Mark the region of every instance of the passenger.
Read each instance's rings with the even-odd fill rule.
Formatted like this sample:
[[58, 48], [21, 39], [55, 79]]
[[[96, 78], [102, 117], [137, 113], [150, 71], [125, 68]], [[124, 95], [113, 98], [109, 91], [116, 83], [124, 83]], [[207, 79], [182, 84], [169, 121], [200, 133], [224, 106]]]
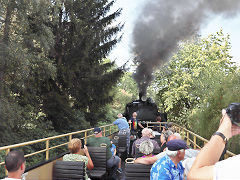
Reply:
[[137, 154], [136, 151], [138, 147], [136, 146], [138, 146], [144, 141], [149, 140], [153, 143], [154, 149], [160, 149], [159, 145], [158, 144], [155, 140], [150, 139], [152, 132], [152, 130], [148, 128], [144, 128], [142, 131], [142, 136], [139, 140], [138, 138], [136, 141], [135, 140], [132, 146], [132, 155], [134, 158]]
[[[193, 158], [188, 158], [183, 160], [182, 163], [182, 164], [184, 168], [184, 176], [187, 180], [187, 176], [196, 158], [197, 157], [191, 157]], [[185, 158], [186, 156], [186, 149], [185, 151]]]
[[[237, 155], [224, 160], [218, 162], [221, 155], [228, 140], [232, 137], [236, 135], [240, 134], [240, 127], [232, 123], [230, 119], [225, 110], [222, 110], [222, 117], [219, 128], [218, 127], [217, 133], [214, 133], [209, 142], [202, 148], [195, 161], [188, 175], [188, 180], [197, 179], [217, 179], [215, 180], [222, 179], [240, 179], [239, 169], [240, 161], [240, 155]], [[236, 114], [239, 115], [239, 111], [236, 111]]]
[[160, 152], [163, 152], [165, 150], [167, 141], [169, 136], [173, 134], [173, 132], [169, 130], [165, 130], [167, 131], [163, 131], [160, 137], [161, 144], [160, 148]]
[[[111, 140], [112, 146], [111, 148], [112, 156], [116, 156], [116, 151], [117, 153], [116, 147], [113, 143]], [[121, 158], [120, 159], [118, 167], [120, 170], [117, 171], [122, 171], [121, 170]], [[121, 173], [122, 172], [120, 172], [120, 173]]]
[[8, 172], [8, 177], [3, 180], [6, 180], [22, 179], [22, 174], [24, 173], [25, 169], [25, 160], [23, 152], [15, 150], [11, 151], [10, 151], [5, 158], [5, 166]]
[[150, 179], [153, 180], [165, 179], [166, 180], [183, 180], [184, 176], [184, 168], [181, 161], [182, 159], [183, 161], [185, 153], [185, 149], [187, 149], [188, 148], [186, 143], [182, 140], [175, 139], [168, 142], [167, 145], [166, 155], [162, 158], [155, 162], [152, 167], [150, 173]]
[[175, 130], [173, 126], [173, 123], [172, 122], [168, 122], [168, 123], [164, 125], [163, 129], [163, 133], [164, 132], [168, 130], [173, 131], [171, 132], [175, 132]]
[[138, 122], [137, 115], [137, 114], [135, 111], [132, 115], [132, 119], [131, 117], [129, 121], [131, 128], [131, 134], [136, 135], [138, 134], [138, 131], [139, 127], [143, 129], [144, 128], [140, 122]]
[[161, 120], [162, 122], [161, 116], [158, 115], [156, 118], [156, 122], [159, 122], [160, 123], [158, 129], [159, 132], [162, 132], [162, 128], [163, 129], [161, 125]]
[[[134, 161], [134, 163], [146, 164], [147, 165], [153, 164], [158, 160], [165, 156], [166, 155], [166, 151], [164, 151], [160, 153], [155, 156], [151, 157], [147, 157], [143, 159], [139, 159], [139, 158]], [[196, 157], [199, 151], [199, 150], [190, 149], [186, 149], [185, 152], [184, 160], [191, 158], [192, 158]], [[181, 137], [179, 133], [175, 133], [173, 134], [168, 137], [168, 141], [170, 141], [176, 139], [181, 139]], [[187, 166], [192, 166], [188, 164]], [[187, 162], [189, 162], [188, 160]]]
[[153, 129], [151, 130], [153, 130], [152, 134], [154, 138], [156, 135], [159, 136], [162, 134], [158, 132], [158, 128], [159, 130], [158, 126], [154, 125]]
[[89, 138], [87, 142], [87, 145], [93, 147], [100, 147], [102, 143], [107, 145], [107, 167], [113, 169], [113, 170], [114, 175], [117, 171], [120, 173], [122, 172], [122, 170], [118, 168], [120, 160], [120, 158], [118, 156], [114, 155], [112, 155], [111, 150], [112, 144], [109, 138], [105, 137], [102, 136], [102, 132], [101, 128], [97, 127], [94, 128], [94, 133], [95, 137]]
[[152, 154], [154, 148], [153, 143], [149, 140], [145, 140], [147, 141], [144, 141], [140, 144], [139, 149], [139, 150], [143, 155], [142, 157], [136, 158], [138, 159], [150, 157], [151, 157], [155, 156]]
[[114, 145], [112, 141], [111, 140], [112, 148], [111, 146], [111, 151], [112, 155], [116, 155], [116, 148], [115, 143]]
[[113, 122], [113, 124], [117, 125], [118, 127], [119, 132], [118, 135], [126, 135], [127, 152], [129, 155], [130, 139], [130, 132], [129, 125], [125, 117], [123, 117], [123, 116], [120, 112], [118, 115], [118, 119]]
[[[81, 155], [81, 148], [82, 144], [80, 139], [76, 138], [73, 138], [68, 144], [68, 148], [70, 152], [70, 154], [67, 154], [63, 156], [63, 161], [83, 161], [85, 164], [85, 173], [86, 171], [86, 167], [90, 170], [94, 168], [94, 166], [91, 158], [88, 151], [87, 146], [84, 145], [84, 149], [83, 150], [86, 156]], [[85, 175], [85, 179], [87, 180], [88, 179], [87, 172]]]

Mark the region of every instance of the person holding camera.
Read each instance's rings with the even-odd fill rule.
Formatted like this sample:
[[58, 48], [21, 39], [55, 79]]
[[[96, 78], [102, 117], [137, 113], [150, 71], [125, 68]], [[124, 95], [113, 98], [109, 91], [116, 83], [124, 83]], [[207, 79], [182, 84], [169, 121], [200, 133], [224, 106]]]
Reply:
[[240, 121], [238, 118], [239, 112], [239, 108], [237, 109], [235, 108], [236, 103], [228, 105], [230, 106], [226, 109], [222, 110], [222, 118], [220, 122], [220, 125], [217, 131], [213, 135], [208, 143], [202, 148], [195, 161], [188, 175], [187, 179], [191, 180], [202, 179], [215, 179], [213, 180], [222, 179], [240, 179], [239, 169], [240, 161], [240, 154], [222, 161], [218, 161], [221, 155], [228, 140], [232, 137], [236, 135], [240, 134], [240, 127], [234, 123]]

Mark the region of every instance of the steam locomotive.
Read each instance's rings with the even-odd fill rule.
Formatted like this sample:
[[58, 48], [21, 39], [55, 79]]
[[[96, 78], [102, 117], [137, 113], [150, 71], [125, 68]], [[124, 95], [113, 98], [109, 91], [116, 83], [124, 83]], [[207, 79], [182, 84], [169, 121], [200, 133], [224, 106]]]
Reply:
[[132, 116], [133, 112], [137, 112], [137, 119], [142, 123], [140, 124], [145, 124], [150, 121], [152, 122], [156, 122], [157, 115], [161, 117], [161, 122], [166, 122], [167, 120], [167, 114], [158, 112], [158, 108], [157, 106], [150, 97], [146, 98], [146, 96], [141, 93], [139, 93], [139, 99], [131, 102], [126, 105], [124, 115], [127, 119], [128, 121]]

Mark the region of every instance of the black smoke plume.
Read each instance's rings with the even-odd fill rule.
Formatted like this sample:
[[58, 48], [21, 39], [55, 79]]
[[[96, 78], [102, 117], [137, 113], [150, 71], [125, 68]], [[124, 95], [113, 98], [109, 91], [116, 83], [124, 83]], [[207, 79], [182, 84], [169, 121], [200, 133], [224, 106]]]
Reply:
[[240, 8], [240, 0], [148, 0], [139, 17], [135, 25], [133, 33], [133, 52], [137, 57], [134, 61], [138, 66], [134, 78], [138, 84], [139, 88], [139, 91], [145, 94], [148, 86], [153, 78], [153, 73], [154, 69], [159, 67], [169, 60], [169, 58], [177, 47], [179, 42], [189, 38], [199, 31], [202, 25], [213, 16], [220, 15], [227, 17], [231, 17], [236, 15]]

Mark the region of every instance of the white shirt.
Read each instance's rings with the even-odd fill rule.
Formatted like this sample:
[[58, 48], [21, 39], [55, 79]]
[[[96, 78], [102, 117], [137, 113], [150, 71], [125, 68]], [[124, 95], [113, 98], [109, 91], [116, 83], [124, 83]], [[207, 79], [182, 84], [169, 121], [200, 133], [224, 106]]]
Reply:
[[236, 156], [228, 158], [228, 159], [217, 162], [214, 166], [213, 171], [213, 180], [233, 180], [240, 179], [240, 168], [239, 170], [240, 164], [240, 155], [236, 155]]
[[20, 180], [22, 179], [10, 178], [5, 178], [3, 179], [1, 180]]
[[[199, 150], [190, 149], [186, 149], [185, 152], [184, 160], [190, 158], [196, 157], [199, 152]], [[159, 159], [166, 155], [166, 151], [164, 151], [156, 155], [157, 159]]]

